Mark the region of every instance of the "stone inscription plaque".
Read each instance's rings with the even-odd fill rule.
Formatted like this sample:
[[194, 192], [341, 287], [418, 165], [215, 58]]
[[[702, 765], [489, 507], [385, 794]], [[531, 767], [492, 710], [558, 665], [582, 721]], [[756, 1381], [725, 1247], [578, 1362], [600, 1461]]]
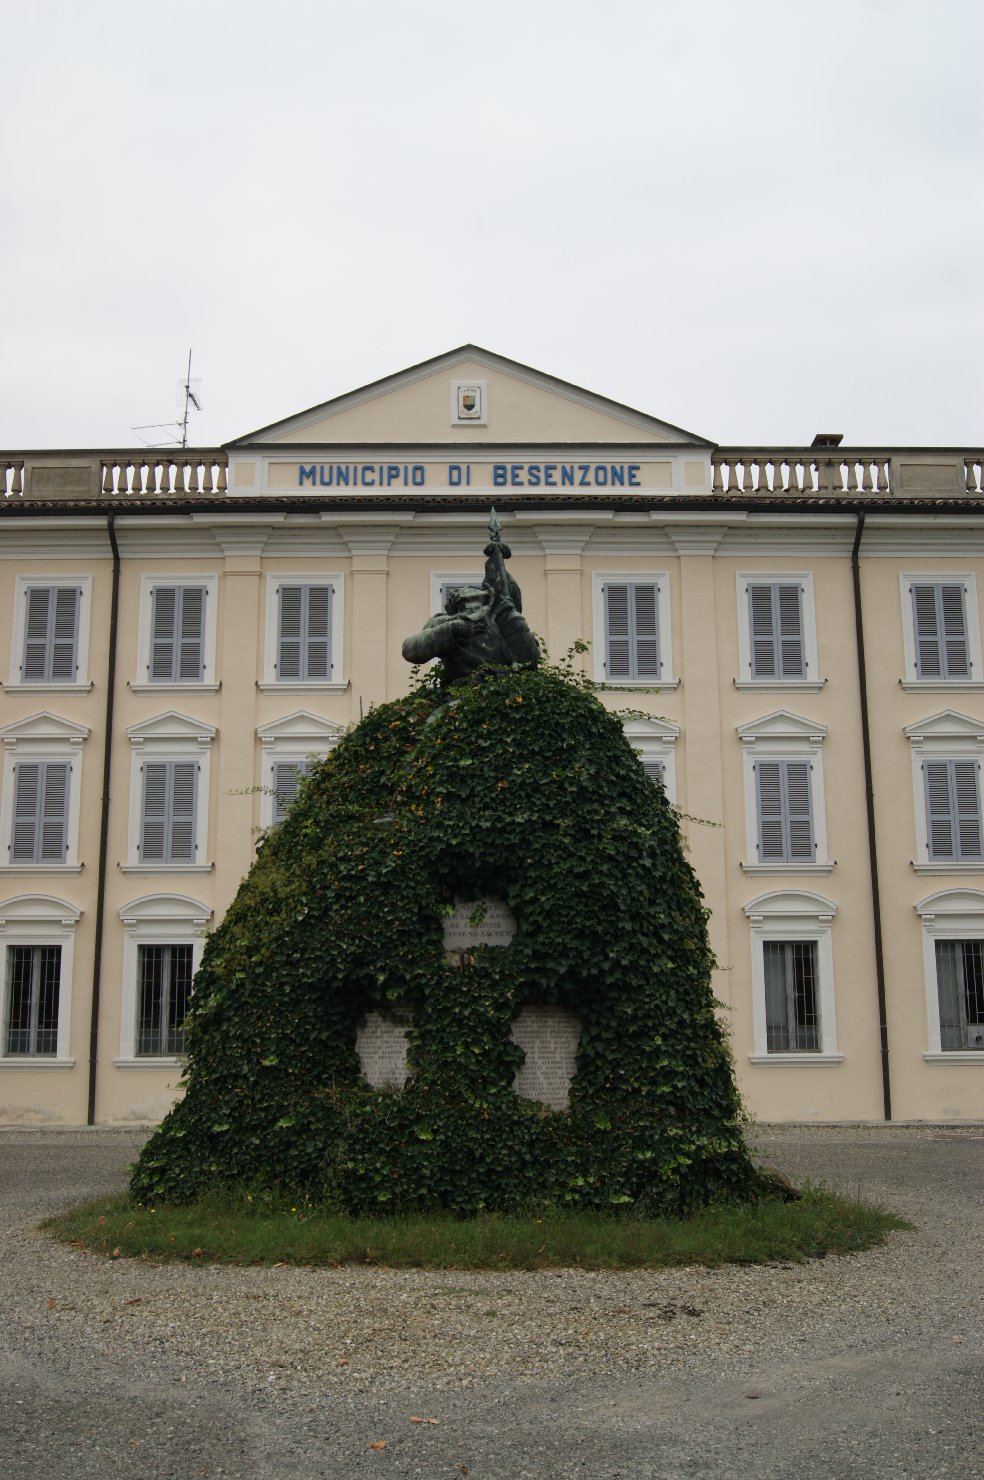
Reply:
[[513, 1081], [513, 1089], [520, 1097], [544, 1103], [554, 1109], [567, 1109], [570, 1084], [575, 1071], [576, 1055], [582, 1027], [581, 1021], [574, 1013], [560, 1006], [546, 1004], [526, 1006], [514, 1022], [510, 1034], [512, 1041], [525, 1051], [526, 1059]]
[[364, 1023], [357, 1031], [356, 1050], [362, 1072], [372, 1088], [403, 1089], [408, 1076], [407, 1035], [412, 1027], [412, 1013], [407, 1009], [394, 1009], [385, 1017], [377, 1012], [368, 1012]]
[[506, 902], [493, 896], [475, 900], [456, 899], [453, 914], [445, 917], [443, 924], [445, 952], [469, 951], [480, 945], [505, 946], [510, 944], [516, 934], [516, 921]]

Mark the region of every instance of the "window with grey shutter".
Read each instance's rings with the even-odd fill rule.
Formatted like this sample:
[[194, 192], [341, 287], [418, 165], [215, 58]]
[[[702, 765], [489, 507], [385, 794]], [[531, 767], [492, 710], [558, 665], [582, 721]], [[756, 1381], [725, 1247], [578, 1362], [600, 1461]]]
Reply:
[[77, 651], [81, 589], [74, 586], [30, 586], [25, 593], [26, 604], [23, 659], [20, 672], [21, 680], [26, 683], [74, 683], [77, 677]]
[[984, 836], [981, 823], [979, 779], [979, 764], [975, 759], [925, 761], [923, 767], [926, 803], [928, 856], [930, 861], [975, 861], [984, 858]]
[[163, 760], [143, 762], [142, 768], [142, 806], [140, 844], [140, 861], [146, 863], [175, 864], [196, 862], [197, 849], [196, 832], [197, 789], [199, 766], [197, 761]]
[[42, 946], [12, 946], [7, 949], [7, 966], [3, 1050], [6, 1055], [54, 1056], [57, 1052], [57, 1041], [61, 964], [61, 947], [56, 945]]
[[302, 778], [310, 773], [312, 762], [304, 760], [289, 762], [276, 762], [273, 767], [273, 825], [279, 824], [285, 817], [288, 809], [296, 798]]
[[805, 761], [778, 760], [756, 762], [755, 769], [758, 816], [758, 862], [794, 863], [814, 861], [816, 848], [812, 812], [811, 764]]
[[608, 583], [603, 588], [606, 647], [605, 672], [608, 680], [660, 679], [663, 666], [660, 657], [658, 614], [659, 587], [657, 583]]
[[976, 1050], [984, 1053], [984, 941], [977, 939], [962, 940], [937, 940], [935, 948], [938, 984], [938, 995], [942, 1051]]
[[152, 682], [176, 682], [199, 683], [204, 677], [205, 612], [207, 595], [205, 586], [160, 586], [152, 589], [151, 650], [148, 674]]
[[752, 679], [790, 679], [806, 677], [806, 663], [804, 646], [802, 588], [798, 583], [779, 582], [748, 585], [750, 652], [750, 670]]
[[972, 663], [970, 659], [966, 615], [965, 588], [961, 582], [912, 583], [911, 589], [914, 630], [914, 642], [917, 679], [965, 679], [971, 677]]
[[819, 1009], [817, 947], [815, 941], [765, 941], [763, 945], [766, 1009], [767, 1052], [818, 1052], [821, 1046]]
[[9, 852], [11, 864], [64, 864], [67, 856], [70, 762], [17, 762], [14, 768], [14, 812], [12, 836]]
[[312, 682], [330, 680], [332, 671], [331, 652], [332, 589], [330, 585], [284, 585], [278, 587], [279, 626], [276, 671], [278, 681]]
[[659, 780], [665, 782], [665, 763], [662, 759], [650, 756], [640, 755], [640, 760], [646, 775], [650, 780]]

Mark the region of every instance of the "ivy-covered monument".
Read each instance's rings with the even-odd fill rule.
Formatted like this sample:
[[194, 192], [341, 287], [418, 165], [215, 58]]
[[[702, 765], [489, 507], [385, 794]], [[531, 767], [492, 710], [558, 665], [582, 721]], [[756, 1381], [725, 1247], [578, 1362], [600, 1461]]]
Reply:
[[183, 1202], [215, 1184], [266, 1186], [328, 1202], [357, 1214], [445, 1208], [459, 1214], [553, 1203], [680, 1214], [717, 1198], [749, 1196], [757, 1181], [744, 1147], [729, 1054], [714, 1010], [704, 909], [662, 786], [647, 777], [615, 717], [569, 672], [541, 668], [493, 515], [484, 586], [450, 593], [448, 608], [403, 647], [410, 661], [442, 660], [408, 697], [373, 710], [306, 779], [284, 822], [268, 835], [231, 908], [206, 945], [188, 1024], [186, 1094], [146, 1146], [132, 1175], [133, 1196]]

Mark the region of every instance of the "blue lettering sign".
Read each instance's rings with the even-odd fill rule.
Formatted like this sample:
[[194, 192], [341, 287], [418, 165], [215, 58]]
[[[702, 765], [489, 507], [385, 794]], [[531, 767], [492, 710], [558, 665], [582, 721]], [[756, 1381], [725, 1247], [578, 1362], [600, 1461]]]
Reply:
[[556, 486], [556, 465], [549, 464], [544, 467], [544, 484], [547, 486]]
[[350, 474], [352, 470], [347, 466], [337, 465], [335, 469], [336, 481], [339, 486], [348, 486], [350, 482]]
[[640, 486], [639, 474], [641, 465], [629, 465], [628, 472], [629, 476], [628, 481], [630, 486]]
[[614, 485], [624, 485], [625, 481], [625, 470], [623, 465], [613, 465], [610, 470], [611, 474], [611, 483]]
[[541, 469], [539, 465], [529, 465], [527, 469], [527, 481], [529, 486], [538, 486], [541, 481]]
[[314, 465], [307, 466], [299, 465], [299, 473], [298, 486], [303, 486], [306, 481], [310, 481], [313, 485], [316, 481], [316, 469]]
[[573, 486], [575, 481], [573, 465], [566, 465], [561, 465], [561, 486]]
[[454, 464], [450, 464], [448, 470], [448, 482], [449, 486], [454, 487], [460, 486], [462, 479], [462, 470], [460, 465]]
[[493, 466], [493, 482], [494, 486], [504, 486], [507, 482], [507, 469], [505, 465], [497, 464]]
[[423, 465], [416, 464], [411, 467], [411, 477], [413, 486], [423, 486], [426, 480], [425, 469]]

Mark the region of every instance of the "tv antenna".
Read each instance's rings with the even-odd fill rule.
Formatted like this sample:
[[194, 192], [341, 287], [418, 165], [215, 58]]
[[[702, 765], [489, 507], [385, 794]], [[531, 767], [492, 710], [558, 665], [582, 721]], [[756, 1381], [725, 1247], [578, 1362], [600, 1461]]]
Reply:
[[[177, 401], [181, 415], [179, 420], [153, 424], [145, 424], [131, 428], [147, 446], [179, 446], [185, 449], [188, 445], [188, 432], [190, 413], [192, 409], [200, 412], [202, 408], [200, 393], [201, 379], [191, 379], [192, 349], [189, 350], [186, 376], [183, 381], [179, 381], [176, 388]], [[144, 430], [170, 431], [174, 434], [169, 437], [150, 440], [145, 439], [140, 435]]]

